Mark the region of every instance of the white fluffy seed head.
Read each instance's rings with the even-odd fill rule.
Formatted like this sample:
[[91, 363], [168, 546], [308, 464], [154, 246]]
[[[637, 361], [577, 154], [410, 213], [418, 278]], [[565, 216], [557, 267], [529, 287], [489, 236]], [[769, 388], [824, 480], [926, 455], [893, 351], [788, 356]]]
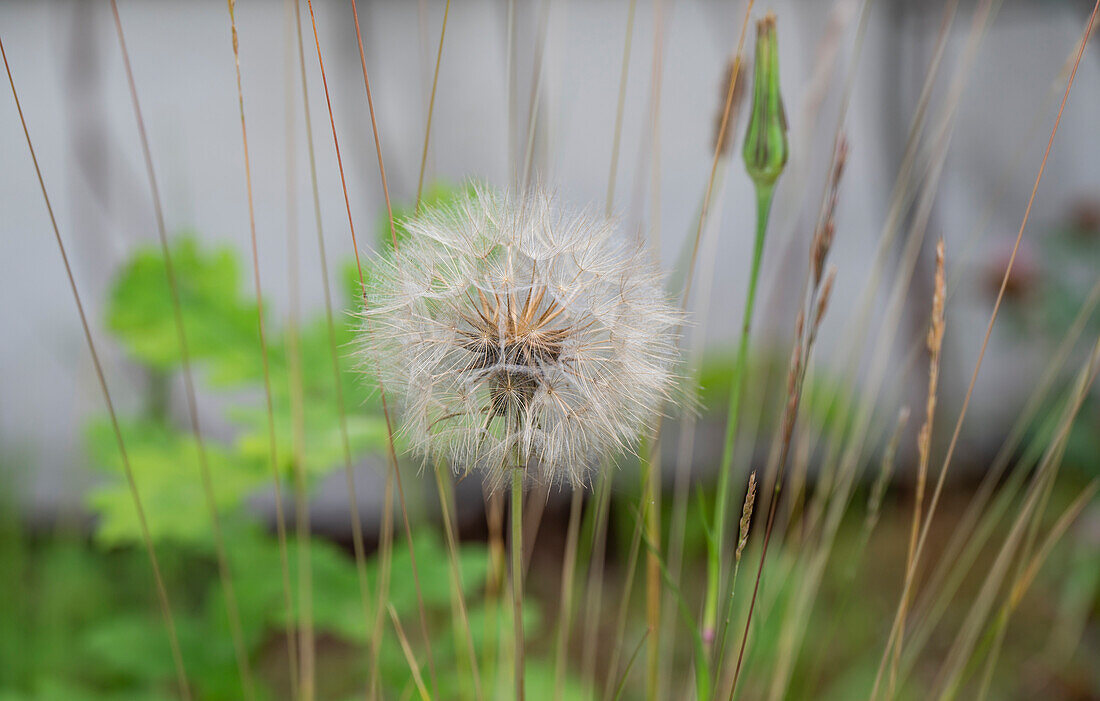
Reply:
[[609, 221], [559, 207], [550, 194], [538, 189], [524, 197], [481, 190], [440, 207], [427, 209], [404, 223], [409, 237], [380, 264], [366, 291], [359, 350], [365, 367], [378, 373], [387, 390], [402, 399], [404, 437], [424, 459], [447, 461], [456, 472], [482, 471], [490, 488], [499, 488], [514, 467], [525, 469], [528, 483], [584, 485], [601, 456], [629, 449], [654, 420], [673, 391], [676, 330], [682, 318], [663, 292], [661, 273], [642, 245], [621, 235]]

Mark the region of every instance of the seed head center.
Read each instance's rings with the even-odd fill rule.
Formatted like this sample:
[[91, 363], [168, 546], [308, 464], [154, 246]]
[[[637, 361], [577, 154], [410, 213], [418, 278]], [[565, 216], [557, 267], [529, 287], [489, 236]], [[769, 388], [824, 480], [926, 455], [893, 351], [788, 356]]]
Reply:
[[547, 365], [559, 361], [564, 344], [571, 331], [568, 325], [552, 327], [552, 323], [560, 317], [564, 310], [555, 300], [542, 307], [546, 289], [539, 286], [529, 291], [521, 306], [512, 294], [488, 296], [479, 288], [477, 302], [470, 296], [474, 313], [461, 315], [470, 328], [461, 333], [466, 338], [462, 346], [472, 354], [466, 370], [485, 372], [491, 401], [488, 410], [492, 416], [525, 414], [535, 393], [545, 382]]

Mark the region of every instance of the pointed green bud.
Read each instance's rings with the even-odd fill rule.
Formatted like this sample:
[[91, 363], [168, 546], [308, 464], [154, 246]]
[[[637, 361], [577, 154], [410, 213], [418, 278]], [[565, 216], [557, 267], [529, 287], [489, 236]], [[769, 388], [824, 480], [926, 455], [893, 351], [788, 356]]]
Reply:
[[788, 157], [787, 122], [779, 86], [778, 49], [775, 14], [769, 12], [764, 19], [757, 22], [757, 33], [751, 118], [746, 135], [743, 151], [743, 156], [747, 172], [757, 187], [772, 187], [784, 169]]

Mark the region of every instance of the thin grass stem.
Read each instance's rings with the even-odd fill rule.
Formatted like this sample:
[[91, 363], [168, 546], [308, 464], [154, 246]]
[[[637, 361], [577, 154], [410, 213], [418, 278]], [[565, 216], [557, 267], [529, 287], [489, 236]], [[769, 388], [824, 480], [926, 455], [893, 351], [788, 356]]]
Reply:
[[647, 628], [643, 633], [632, 653], [622, 673], [616, 686], [613, 701], [617, 701], [622, 698], [623, 693], [630, 672], [637, 657], [650, 634], [651, 630]]
[[165, 623], [179, 691], [182, 698], [189, 701], [192, 695], [182, 659], [175, 621], [171, 609], [171, 605], [149, 529], [145, 511], [140, 495], [105, 376], [67, 254], [46, 188], [44, 179], [30, 135], [3, 42], [0, 36], [0, 52], [24, 135], [58, 248], [77, 310], [82, 329], [108, 413], [129, 491], [135, 507], [143, 544], [149, 558], [162, 617]]
[[[944, 242], [941, 238], [936, 247], [936, 270], [931, 319], [927, 339], [927, 344], [930, 356], [928, 389], [926, 401], [925, 421], [919, 432], [918, 445], [919, 454], [917, 484], [905, 571], [910, 571], [915, 551], [921, 520], [921, 512], [926, 485], [931, 451], [932, 430], [936, 404], [942, 342], [945, 328], [944, 307], [946, 287]], [[904, 597], [901, 603], [902, 613], [898, 637], [891, 663], [887, 693], [887, 698], [893, 698], [896, 685], [898, 667], [905, 628], [905, 621], [909, 606], [909, 597]]]
[[[623, 642], [629, 617], [629, 606], [633, 592], [640, 551], [644, 539], [648, 533], [646, 513], [651, 507], [649, 484], [651, 473], [647, 470], [641, 470], [642, 479], [638, 499], [639, 503], [638, 508], [639, 519], [635, 521], [626, 567], [622, 575], [624, 589], [620, 596], [613, 639], [611, 643], [611, 655], [604, 686], [603, 701], [609, 701], [613, 692], [616, 672], [621, 658]], [[650, 551], [647, 550], [647, 559]]]
[[422, 701], [432, 701], [433, 696], [429, 694], [424, 682], [419, 665], [408, 641], [392, 603], [387, 603], [386, 607], [388, 611], [407, 663], [413, 676], [416, 687]]
[[428, 108], [428, 113], [419, 173], [415, 208], [415, 212], [419, 213], [422, 196], [424, 179], [425, 175], [436, 92], [440, 69], [443, 48], [449, 14], [450, 0], [446, 0], [445, 4], [442, 24]]
[[1084, 489], [1053, 526], [1036, 553], [1026, 564], [1022, 561], [1019, 574], [1014, 579], [1009, 596], [1004, 603], [996, 625], [996, 640], [993, 648], [989, 655], [977, 697], [978, 701], [982, 701], [988, 693], [1010, 616], [1014, 612], [1042, 566], [1057, 543], [1095, 495], [1100, 482], [1093, 480]]
[[551, 0], [543, 0], [533, 57], [532, 82], [528, 108], [528, 121], [524, 151], [524, 160], [522, 168], [522, 178], [516, 177], [517, 182], [522, 182], [522, 190], [526, 192], [530, 185], [534, 158], [534, 145], [542, 94], [543, 64], [546, 37], [548, 28]]
[[[274, 417], [270, 378], [270, 369], [265, 331], [261, 277], [259, 270], [254, 200], [252, 188], [251, 167], [244, 107], [240, 63], [239, 40], [235, 17], [235, 0], [227, 0], [230, 23], [238, 104], [241, 124], [242, 147], [245, 169], [245, 178], [249, 217], [249, 230], [253, 264], [253, 274], [257, 305], [257, 320], [264, 379], [266, 408], [268, 415], [270, 450], [274, 481], [278, 481], [276, 453], [274, 447]], [[220, 575], [226, 594], [226, 602], [238, 665], [241, 676], [243, 692], [246, 699], [252, 699], [255, 695], [248, 656], [244, 643], [237, 601], [235, 595], [215, 500], [212, 480], [205, 458], [199, 458], [203, 484], [211, 514]]]
[[475, 698], [479, 700], [483, 698], [480, 677], [480, 672], [465, 599], [463, 583], [459, 566], [457, 536], [455, 531], [453, 491], [450, 484], [450, 476], [447, 472], [445, 466], [437, 464], [435, 468], [441, 511], [448, 551], [448, 557], [455, 602], [459, 613], [460, 632], [463, 636], [462, 645], [466, 648]]
[[[1003, 275], [1002, 280], [984, 336], [978, 356], [948, 448], [929, 504], [929, 508], [915, 552], [914, 560], [910, 569], [915, 570], [919, 561], [954, 453], [982, 363], [1015, 261], [1046, 166], [1076, 75], [1092, 26], [1100, 6], [1100, 0], [1097, 0], [1088, 18], [1069, 79], [1036, 176], [1011, 254]], [[891, 648], [900, 629], [901, 612], [899, 607], [886, 645], [887, 649]], [[881, 663], [872, 692], [872, 700], [876, 695], [886, 661], [885, 656]], [[912, 576], [907, 572], [906, 581], [911, 583]], [[908, 597], [907, 585], [901, 596]]]
[[629, 0], [628, 4], [625, 36], [619, 83], [615, 118], [613, 132], [610, 165], [605, 207], [605, 216], [609, 217], [612, 215], [622, 131], [622, 126], [633, 33], [634, 29], [637, 0]]
[[[428, 631], [426, 610], [424, 604], [411, 529], [399, 466], [394, 443], [392, 423], [384, 385], [379, 378], [378, 383], [381, 403], [387, 431], [387, 444], [391, 465], [391, 473], [396, 484], [406, 539], [410, 554], [410, 562], [418, 604], [421, 632], [427, 652], [428, 664], [433, 692], [436, 690], [436, 677], [433, 657], [431, 651], [431, 639]], [[365, 291], [365, 278], [359, 253], [338, 139], [316, 23], [312, 0], [307, 0], [318, 59], [330, 122], [348, 220], [354, 251], [360, 285]], [[391, 232], [393, 227], [391, 210]]]
[[297, 249], [297, 227], [292, 224], [288, 229], [288, 288], [290, 300], [290, 312], [288, 316], [288, 340], [287, 347], [290, 388], [290, 405], [292, 432], [292, 464], [296, 513], [295, 518], [298, 564], [298, 617], [300, 629], [300, 663], [298, 696], [305, 701], [312, 701], [316, 696], [316, 643], [314, 627], [310, 513], [309, 496], [305, 473], [305, 438], [303, 396], [299, 325], [300, 288]]
[[298, 63], [299, 68], [314, 217], [325, 311], [325, 317], [333, 376], [334, 390], [342, 449], [354, 554], [366, 629], [369, 634], [372, 619], [369, 583], [367, 579], [365, 548], [363, 542], [363, 531], [356, 492], [347, 422], [347, 414], [343, 391], [342, 373], [337, 348], [337, 342], [327, 258], [321, 214], [319, 189], [304, 52], [304, 44], [299, 0], [294, 0]]
[[592, 538], [588, 557], [587, 590], [588, 594], [585, 605], [585, 621], [582, 652], [582, 678], [591, 684], [593, 698], [596, 696], [596, 646], [602, 609], [604, 577], [611, 485], [611, 479], [605, 470], [597, 486], [595, 500], [588, 510], [592, 517]]

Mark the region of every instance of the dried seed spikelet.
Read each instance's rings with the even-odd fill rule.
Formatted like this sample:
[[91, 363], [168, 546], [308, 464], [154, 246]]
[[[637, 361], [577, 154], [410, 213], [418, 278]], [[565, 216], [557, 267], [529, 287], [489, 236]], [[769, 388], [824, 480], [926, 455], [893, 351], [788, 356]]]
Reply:
[[945, 261], [945, 251], [944, 242], [941, 238], [937, 244], [936, 251], [936, 262], [932, 317], [926, 341], [930, 355], [929, 380], [925, 420], [919, 432], [918, 443], [921, 465], [927, 464], [931, 443], [931, 429], [935, 412], [937, 387], [943, 338], [945, 329], [944, 308], [946, 292]]
[[739, 524], [739, 538], [735, 553], [735, 561], [739, 562], [743, 551], [748, 541], [749, 533], [756, 494], [756, 487], [755, 470], [750, 475], [744, 504], [741, 518]]
[[814, 235], [811, 249], [812, 283], [815, 287], [820, 282], [825, 262], [834, 239], [836, 226], [835, 221], [836, 210], [839, 199], [839, 186], [846, 164], [848, 152], [848, 142], [845, 134], [841, 133], [838, 139], [828, 183], [828, 193], [823, 215]]
[[459, 472], [482, 471], [491, 490], [500, 487], [512, 468], [524, 467], [529, 482], [584, 485], [600, 456], [630, 448], [674, 393], [675, 330], [683, 319], [662, 290], [662, 274], [641, 243], [628, 241], [610, 222], [559, 207], [549, 192], [537, 188], [523, 197], [481, 189], [446, 206], [425, 209], [404, 224], [409, 234], [400, 249], [381, 262], [368, 288], [358, 349], [368, 366], [375, 365], [384, 384], [403, 400], [403, 434], [411, 449], [425, 459], [444, 460]]
[[821, 322], [828, 307], [836, 277], [837, 271], [835, 267], [831, 267], [827, 274], [819, 295], [813, 326], [813, 333], [815, 336], [820, 327]]

